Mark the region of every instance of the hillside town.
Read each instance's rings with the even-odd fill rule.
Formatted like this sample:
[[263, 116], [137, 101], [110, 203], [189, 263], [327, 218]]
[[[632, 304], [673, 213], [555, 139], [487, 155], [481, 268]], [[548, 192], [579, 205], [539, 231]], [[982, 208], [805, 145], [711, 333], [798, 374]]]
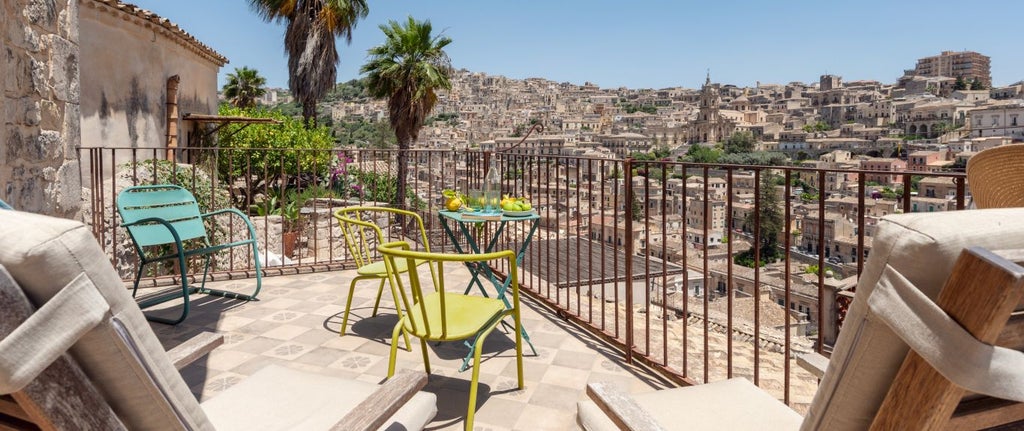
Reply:
[[[797, 287], [787, 307], [802, 320], [800, 326], [812, 333], [817, 327], [818, 275], [802, 271], [822, 258], [829, 268], [825, 304], [835, 304], [834, 297], [854, 285], [857, 262], [870, 254], [873, 225], [884, 215], [905, 212], [931, 212], [957, 209], [957, 186], [952, 177], [918, 177], [922, 173], [962, 171], [968, 159], [978, 151], [1024, 139], [1024, 82], [991, 88], [990, 59], [978, 52], [945, 52], [921, 59], [896, 82], [848, 81], [837, 75], [822, 75], [817, 83], [758, 84], [751, 88], [713, 82], [710, 72], [700, 89], [606, 89], [592, 83], [579, 85], [536, 78], [520, 80], [464, 70], [454, 72], [451, 91], [443, 94], [433, 116], [421, 133], [416, 147], [445, 150], [481, 149], [526, 156], [553, 156], [614, 160], [661, 152], [663, 159], [689, 161], [694, 147], [714, 148], [733, 136], [747, 134], [754, 142], [753, 151], [784, 154], [792, 165], [820, 171], [800, 171], [788, 198], [792, 203], [790, 227], [794, 266], [791, 277]], [[703, 284], [724, 293], [728, 255], [724, 249], [731, 236], [742, 242], [754, 231], [748, 220], [756, 202], [754, 172], [734, 172], [727, 188], [725, 172], [712, 172], [707, 179], [679, 171], [667, 179], [638, 175], [631, 179], [634, 189], [647, 191], [637, 197], [650, 224], [634, 223], [634, 250], [672, 261], [681, 261], [685, 248], [707, 250], [714, 266]], [[610, 245], [624, 237], [623, 209], [632, 203], [611, 196], [624, 196], [625, 183], [609, 168], [581, 168], [564, 162], [554, 174], [544, 173], [544, 181], [526, 182], [526, 192], [538, 195], [566, 186], [543, 208], [551, 218], [572, 220], [577, 235]], [[383, 101], [356, 98], [328, 104], [334, 122], [387, 121], [387, 108]], [[772, 286], [770, 301], [784, 306], [782, 269], [776, 266], [760, 277], [761, 286]], [[863, 244], [859, 244], [858, 171], [866, 171]], [[904, 177], [912, 174], [909, 207], [904, 208]], [[538, 122], [544, 132], [523, 138], [525, 131]], [[414, 176], [441, 175], [426, 164]], [[827, 318], [825, 342], [838, 331]], [[752, 291], [753, 273], [737, 275]], [[816, 190], [819, 172], [824, 176], [824, 190]], [[701, 275], [690, 275], [689, 284], [694, 287]], [[575, 188], [577, 180], [593, 186]], [[278, 95], [271, 90], [267, 102]], [[701, 286], [690, 296], [700, 296]]]

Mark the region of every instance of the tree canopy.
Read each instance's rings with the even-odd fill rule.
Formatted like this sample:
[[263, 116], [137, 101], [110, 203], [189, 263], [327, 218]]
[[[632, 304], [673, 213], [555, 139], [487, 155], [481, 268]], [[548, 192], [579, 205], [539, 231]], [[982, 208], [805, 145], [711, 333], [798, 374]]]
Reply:
[[730, 135], [724, 144], [724, 151], [726, 154], [749, 153], [754, 151], [756, 141], [753, 135], [750, 131], [737, 131]]
[[372, 97], [387, 100], [390, 124], [398, 141], [398, 183], [395, 197], [397, 206], [403, 207], [407, 189], [408, 150], [416, 139], [427, 117], [438, 102], [437, 91], [451, 89], [450, 76], [452, 72], [451, 62], [444, 49], [453, 41], [448, 36], [432, 34], [432, 26], [429, 20], [419, 21], [410, 16], [404, 23], [392, 20], [379, 27], [385, 36], [385, 42], [370, 49], [368, 62], [362, 66], [361, 72], [367, 74], [367, 88]]
[[365, 0], [249, 0], [251, 8], [267, 22], [287, 22], [284, 44], [288, 56], [289, 88], [303, 108], [303, 118], [307, 124], [315, 123], [317, 104], [335, 85], [338, 64], [340, 60], [335, 43], [337, 37], [344, 37], [350, 44], [353, 30], [359, 21], [368, 15], [369, 10]]
[[759, 203], [759, 212], [750, 211], [744, 221], [747, 226], [759, 226], [758, 234], [754, 244], [760, 251], [760, 262], [755, 262], [754, 255], [754, 248], [737, 254], [734, 260], [737, 264], [753, 267], [755, 263], [759, 266], [777, 261], [781, 254], [778, 245], [779, 234], [783, 231], [785, 223], [776, 189], [772, 175], [762, 172], [760, 180], [760, 185], [757, 196]]
[[235, 71], [227, 74], [227, 81], [222, 88], [223, 95], [231, 105], [240, 108], [250, 108], [256, 106], [256, 101], [266, 93], [266, 79], [258, 74], [257, 70], [245, 66], [235, 69]]

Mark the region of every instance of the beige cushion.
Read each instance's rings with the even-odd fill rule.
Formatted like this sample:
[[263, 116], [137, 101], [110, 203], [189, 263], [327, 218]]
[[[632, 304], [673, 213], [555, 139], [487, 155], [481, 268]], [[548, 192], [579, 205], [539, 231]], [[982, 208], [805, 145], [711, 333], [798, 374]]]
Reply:
[[802, 429], [857, 430], [868, 428], [909, 348], [883, 322], [868, 312], [867, 301], [887, 266], [900, 274], [934, 301], [962, 249], [969, 246], [979, 246], [993, 250], [1024, 247], [1024, 208], [1011, 209], [979, 210], [951, 212], [906, 214], [888, 217], [882, 220], [873, 241], [873, 247], [858, 284], [855, 300], [850, 309], [830, 360], [829, 366], [812, 403]]
[[[275, 365], [269, 365], [201, 405], [218, 431], [245, 430], [328, 430], [354, 407], [380, 386], [372, 383], [313, 374]], [[435, 394], [419, 392], [396, 413], [381, 430], [419, 430], [432, 420], [437, 411]]]
[[179, 374], [167, 357], [161, 345], [91, 232], [80, 222], [14, 211], [0, 211], [0, 236], [4, 244], [0, 249], [0, 263], [6, 267], [36, 307], [40, 307], [83, 272], [110, 306], [110, 316], [81, 338], [70, 351], [106, 398], [114, 410], [128, 428], [152, 430], [181, 429], [184, 421], [192, 429], [211, 429], [209, 422]]
[[[800, 426], [801, 416], [744, 378], [734, 378], [708, 384], [657, 391], [633, 395], [636, 403], [652, 416], [658, 424], [667, 430], [797, 430]], [[590, 431], [611, 431], [619, 429], [591, 400], [578, 402], [577, 419], [583, 428]]]

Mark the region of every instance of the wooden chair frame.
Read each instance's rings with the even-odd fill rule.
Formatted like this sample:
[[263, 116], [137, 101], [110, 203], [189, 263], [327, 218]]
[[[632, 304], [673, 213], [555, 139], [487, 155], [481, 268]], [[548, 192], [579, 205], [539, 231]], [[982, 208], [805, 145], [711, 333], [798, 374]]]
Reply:
[[[969, 248], [962, 252], [936, 301], [937, 305], [980, 342], [1020, 350], [1024, 349], [1024, 268], [1015, 263], [1024, 261], [1024, 250], [992, 252], [979, 248]], [[914, 351], [910, 349], [871, 425], [871, 430], [914, 429], [981, 429], [1012, 423], [1024, 423], [1024, 404], [976, 394], [966, 394], [966, 390], [947, 379]], [[631, 396], [612, 385], [604, 383], [589, 383], [586, 393], [595, 403], [620, 429], [639, 430], [658, 430], [663, 429]], [[815, 364], [816, 359], [804, 363]]]

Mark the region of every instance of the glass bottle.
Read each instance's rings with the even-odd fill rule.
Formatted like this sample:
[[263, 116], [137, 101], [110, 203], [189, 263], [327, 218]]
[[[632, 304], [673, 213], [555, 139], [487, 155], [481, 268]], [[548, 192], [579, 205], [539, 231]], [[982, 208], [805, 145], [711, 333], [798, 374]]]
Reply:
[[495, 164], [495, 158], [492, 156], [490, 160], [490, 165], [484, 179], [483, 192], [485, 199], [485, 206], [484, 208], [486, 212], [500, 212], [501, 179]]

